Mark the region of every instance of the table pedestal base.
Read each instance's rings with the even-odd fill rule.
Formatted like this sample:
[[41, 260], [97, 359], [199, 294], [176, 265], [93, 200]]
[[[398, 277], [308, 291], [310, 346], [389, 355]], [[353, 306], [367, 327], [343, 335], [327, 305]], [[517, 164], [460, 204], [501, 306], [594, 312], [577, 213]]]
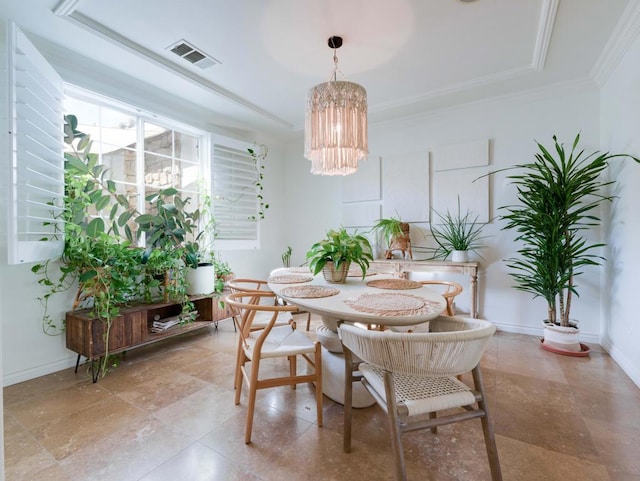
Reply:
[[[345, 375], [345, 367], [344, 354], [332, 352], [323, 347], [322, 350], [322, 365], [323, 373], [322, 380], [323, 394], [332, 400], [344, 406]], [[355, 381], [353, 387], [352, 407], [357, 408], [363, 408], [371, 406], [375, 404], [375, 400], [364, 387], [361, 382]]]

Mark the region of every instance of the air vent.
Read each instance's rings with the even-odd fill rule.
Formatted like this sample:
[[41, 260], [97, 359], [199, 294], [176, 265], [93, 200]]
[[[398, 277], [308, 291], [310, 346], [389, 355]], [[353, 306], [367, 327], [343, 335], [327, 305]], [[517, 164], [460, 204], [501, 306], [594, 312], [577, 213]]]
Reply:
[[220, 62], [202, 51], [203, 50], [198, 49], [183, 39], [168, 47], [167, 50], [179, 56], [192, 64], [197, 66], [202, 69], [205, 69], [215, 65], [220, 64]]

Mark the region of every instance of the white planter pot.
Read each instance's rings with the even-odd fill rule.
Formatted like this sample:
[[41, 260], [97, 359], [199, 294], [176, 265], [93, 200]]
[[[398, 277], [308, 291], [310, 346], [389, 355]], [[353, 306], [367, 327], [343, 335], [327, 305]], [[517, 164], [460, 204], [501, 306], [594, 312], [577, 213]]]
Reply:
[[468, 262], [469, 260], [469, 251], [467, 250], [453, 250], [451, 254], [451, 258], [452, 262]]
[[545, 323], [544, 332], [544, 343], [547, 347], [551, 347], [562, 351], [581, 352], [581, 347], [579, 339], [580, 330], [576, 327], [564, 327]]
[[215, 290], [216, 277], [215, 272], [215, 266], [211, 264], [204, 264], [195, 269], [189, 267], [185, 276], [187, 284], [188, 282], [187, 294], [192, 295], [204, 294], [207, 295], [213, 293]]

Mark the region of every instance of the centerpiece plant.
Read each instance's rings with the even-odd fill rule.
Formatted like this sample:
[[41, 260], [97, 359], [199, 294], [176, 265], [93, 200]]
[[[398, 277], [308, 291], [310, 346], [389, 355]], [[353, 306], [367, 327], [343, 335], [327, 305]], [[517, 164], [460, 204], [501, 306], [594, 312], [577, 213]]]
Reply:
[[313, 245], [306, 255], [310, 269], [315, 275], [322, 271], [325, 278], [328, 282], [341, 283], [345, 281], [351, 264], [357, 264], [362, 270], [363, 280], [370, 263], [373, 259], [372, 249], [369, 240], [363, 235], [356, 232], [351, 234], [343, 227], [336, 230], [329, 230], [325, 238]]

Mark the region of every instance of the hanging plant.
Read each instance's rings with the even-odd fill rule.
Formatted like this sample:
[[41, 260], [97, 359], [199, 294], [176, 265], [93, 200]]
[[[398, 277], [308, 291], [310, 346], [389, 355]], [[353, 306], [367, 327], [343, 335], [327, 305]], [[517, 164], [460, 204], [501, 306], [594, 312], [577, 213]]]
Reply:
[[251, 147], [247, 149], [252, 159], [254, 166], [256, 177], [253, 183], [256, 189], [256, 194], [258, 202], [258, 210], [257, 215], [250, 216], [249, 219], [255, 221], [265, 219], [265, 211], [269, 208], [269, 204], [265, 202], [263, 194], [264, 186], [263, 187], [264, 171], [264, 161], [267, 157], [268, 149], [265, 144], [256, 144], [256, 148], [260, 149], [257, 151]]

